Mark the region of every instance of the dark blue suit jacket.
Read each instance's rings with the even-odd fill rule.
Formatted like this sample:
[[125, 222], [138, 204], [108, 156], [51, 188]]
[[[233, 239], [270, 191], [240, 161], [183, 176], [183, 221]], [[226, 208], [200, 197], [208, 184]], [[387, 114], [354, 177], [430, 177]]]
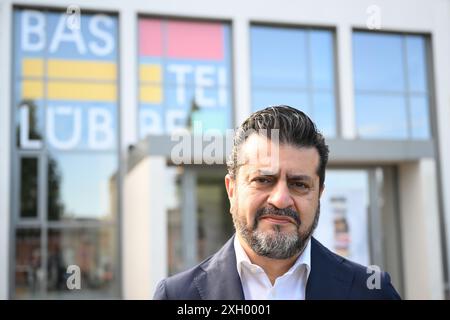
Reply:
[[[368, 289], [367, 280], [373, 273], [367, 273], [367, 268], [347, 260], [333, 253], [319, 243], [316, 239], [312, 238], [311, 243], [311, 269], [306, 288], [306, 299], [400, 299], [399, 295], [393, 287], [388, 274], [384, 272], [381, 273], [380, 289]], [[217, 253], [191, 269], [162, 280], [158, 285], [154, 295], [154, 299], [213, 300], [244, 300], [244, 295], [236, 264], [236, 259], [232, 237]]]

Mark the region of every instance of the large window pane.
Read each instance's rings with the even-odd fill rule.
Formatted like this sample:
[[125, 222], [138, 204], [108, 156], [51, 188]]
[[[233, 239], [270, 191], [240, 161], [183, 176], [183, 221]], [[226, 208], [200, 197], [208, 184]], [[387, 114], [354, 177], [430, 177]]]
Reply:
[[227, 24], [216, 22], [207, 22], [149, 18], [139, 18], [139, 93], [139, 137], [142, 138], [149, 134], [170, 134], [178, 128], [191, 128], [194, 121], [199, 121], [203, 129], [217, 129], [223, 132], [231, 126], [232, 101], [231, 92], [231, 67], [230, 28]]
[[17, 36], [14, 43], [15, 75], [14, 100], [16, 104], [16, 118], [18, 122], [18, 147], [25, 149], [39, 149], [41, 145], [34, 140], [46, 141], [48, 149], [61, 150], [115, 150], [117, 146], [117, 97], [117, 18], [110, 15], [86, 13], [82, 14], [79, 28], [68, 28], [66, 13], [19, 9], [15, 13], [15, 31]]
[[370, 32], [355, 32], [353, 36], [353, 52], [355, 91], [355, 98], [356, 120], [358, 136], [364, 138], [397, 139], [429, 139], [431, 135], [429, 128], [429, 113], [427, 75], [426, 37], [418, 35], [406, 35]]
[[96, 153], [91, 155], [71, 153], [67, 154], [63, 153], [52, 154], [49, 160], [48, 173], [48, 210], [48, 220], [108, 220], [112, 221], [116, 218], [115, 205], [117, 198], [116, 192], [117, 188], [117, 161], [115, 154], [101, 153]]
[[[114, 282], [117, 276], [117, 272], [116, 268], [117, 264], [116, 245], [117, 241], [113, 228], [102, 228], [68, 229], [61, 230], [53, 229], [48, 231], [48, 256], [47, 271], [48, 275], [47, 284], [47, 288], [50, 298], [56, 297], [63, 298], [79, 298], [88, 299], [97, 295], [101, 292], [104, 297], [113, 296]], [[76, 276], [75, 272], [68, 268], [70, 265], [79, 268], [80, 286], [78, 290], [68, 288], [67, 282], [76, 284], [75, 280], [69, 279], [72, 275]]]
[[252, 85], [259, 87], [295, 87], [306, 88], [308, 84], [307, 77], [307, 57], [306, 32], [300, 29], [278, 28], [259, 26], [253, 26], [251, 30], [251, 57], [252, 67]]
[[334, 51], [333, 34], [330, 30], [320, 29], [276, 27], [254, 25], [251, 29], [251, 59], [252, 93], [252, 110], [256, 111], [271, 105], [289, 105], [297, 108], [308, 114], [315, 121], [324, 127], [320, 128], [326, 136], [331, 137], [336, 136], [335, 120], [336, 114], [335, 110]]
[[353, 35], [353, 45], [355, 86], [356, 90], [361, 90], [400, 91], [404, 90], [405, 84], [404, 73], [405, 75], [402, 42], [402, 36], [390, 34], [381, 34], [358, 32]]
[[[118, 17], [108, 13], [83, 12], [79, 19], [69, 20], [66, 11], [38, 9], [15, 8], [14, 15], [13, 111], [16, 122], [16, 152], [21, 160], [14, 171], [20, 174], [14, 181], [19, 181], [20, 203], [13, 206], [18, 209], [17, 216], [24, 218], [37, 218], [38, 209], [44, 209], [42, 218], [31, 221], [18, 220], [14, 227], [17, 231], [16, 238], [17, 269], [28, 270], [28, 276], [18, 275], [14, 284], [17, 298], [31, 293], [40, 298], [48, 297], [49, 290], [53, 290], [52, 298], [61, 297], [57, 288], [63, 286], [63, 269], [53, 273], [55, 264], [53, 260], [55, 237], [48, 227], [59, 227], [58, 245], [63, 245], [67, 235], [74, 243], [77, 236], [82, 237], [81, 233], [74, 236], [67, 230], [75, 225], [91, 230], [95, 237], [100, 237], [105, 227], [111, 236], [101, 237], [105, 247], [109, 247], [115, 252], [107, 253], [115, 257], [118, 253], [115, 243], [117, 226], [117, 203], [118, 135], [119, 131], [118, 110]], [[22, 243], [30, 243], [30, 236], [34, 239], [33, 246], [39, 248], [39, 265], [51, 272], [34, 271], [35, 260], [22, 258], [30, 255], [28, 247]], [[93, 263], [102, 257], [102, 248], [85, 257], [86, 263]], [[91, 286], [89, 293], [99, 297], [105, 295], [101, 285]], [[28, 224], [33, 223], [34, 233], [23, 233]], [[46, 186], [38, 191], [40, 176], [46, 181]], [[36, 276], [42, 285], [36, 291]], [[118, 287], [114, 286], [114, 296], [118, 294]], [[117, 278], [113, 277], [110, 281], [117, 284]], [[58, 280], [55, 288], [55, 273]], [[36, 158], [31, 158], [30, 154], [36, 154]]]

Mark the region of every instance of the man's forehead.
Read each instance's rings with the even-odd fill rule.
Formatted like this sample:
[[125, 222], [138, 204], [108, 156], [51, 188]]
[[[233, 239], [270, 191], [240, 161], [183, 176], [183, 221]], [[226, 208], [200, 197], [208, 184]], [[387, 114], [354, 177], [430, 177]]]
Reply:
[[268, 149], [270, 150], [274, 148], [278, 148], [280, 145], [278, 139], [270, 139], [263, 135], [255, 133], [252, 133], [245, 141], [242, 145], [241, 150], [241, 151], [249, 153], [253, 153], [254, 151], [264, 149]]
[[303, 175], [313, 177], [317, 176], [318, 162], [314, 161], [297, 161], [294, 159], [286, 159], [284, 160], [268, 162], [261, 162], [257, 163], [253, 162], [248, 162], [240, 166], [244, 174], [249, 175], [273, 175], [277, 176], [281, 175], [292, 176], [299, 176]]
[[260, 165], [268, 167], [273, 166], [277, 166], [281, 157], [288, 153], [291, 157], [302, 158], [311, 162], [319, 162], [320, 157], [316, 148], [312, 146], [302, 147], [276, 141], [273, 141], [261, 135], [253, 134], [244, 142], [238, 154], [238, 164], [239, 166], [243, 165], [254, 164]]

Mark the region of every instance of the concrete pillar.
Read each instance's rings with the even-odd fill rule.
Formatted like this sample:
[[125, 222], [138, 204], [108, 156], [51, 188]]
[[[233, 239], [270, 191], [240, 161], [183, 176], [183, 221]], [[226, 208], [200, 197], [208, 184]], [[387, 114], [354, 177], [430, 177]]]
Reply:
[[340, 132], [343, 138], [348, 139], [352, 139], [356, 137], [356, 124], [355, 117], [354, 94], [352, 59], [352, 29], [351, 25], [346, 25], [340, 24], [337, 29], [336, 40], [336, 52], [337, 56], [336, 60], [338, 72], [338, 81], [339, 87], [336, 91], [338, 95], [339, 101], [337, 104], [340, 108], [338, 115], [340, 118]]
[[125, 299], [151, 299], [158, 281], [167, 276], [167, 223], [164, 181], [167, 181], [166, 172], [166, 161], [164, 157], [149, 157], [143, 159], [126, 174], [124, 181], [124, 209], [122, 217], [122, 250], [123, 282], [123, 295]]
[[399, 167], [400, 205], [400, 217], [402, 238], [405, 293], [404, 299], [444, 299], [444, 289], [442, 257], [440, 236], [437, 185], [435, 161], [431, 159], [424, 159], [417, 162], [404, 164]]
[[251, 113], [251, 101], [250, 94], [251, 90], [250, 85], [250, 68], [251, 70], [250, 61], [250, 41], [249, 43], [250, 36], [249, 32], [250, 28], [250, 23], [246, 18], [238, 17], [233, 20], [232, 29], [232, 36], [233, 48], [239, 48], [239, 50], [232, 50], [233, 58], [233, 75], [235, 100], [234, 113], [234, 127], [236, 127], [242, 123]]

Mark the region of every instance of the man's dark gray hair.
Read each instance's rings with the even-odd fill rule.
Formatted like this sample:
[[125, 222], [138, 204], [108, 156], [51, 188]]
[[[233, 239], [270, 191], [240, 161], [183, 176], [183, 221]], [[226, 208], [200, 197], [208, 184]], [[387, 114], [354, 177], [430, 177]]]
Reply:
[[278, 129], [278, 140], [280, 144], [285, 144], [300, 147], [315, 147], [319, 153], [320, 159], [319, 165], [317, 171], [320, 181], [320, 187], [323, 186], [325, 179], [325, 171], [328, 160], [329, 149], [322, 134], [317, 129], [316, 125], [306, 114], [299, 110], [285, 105], [272, 106], [254, 113], [242, 123], [235, 133], [232, 151], [227, 162], [228, 172], [231, 178], [235, 179], [239, 167], [238, 160], [238, 155], [242, 145], [252, 133], [257, 133], [265, 136], [270, 139], [271, 137], [271, 129]]

